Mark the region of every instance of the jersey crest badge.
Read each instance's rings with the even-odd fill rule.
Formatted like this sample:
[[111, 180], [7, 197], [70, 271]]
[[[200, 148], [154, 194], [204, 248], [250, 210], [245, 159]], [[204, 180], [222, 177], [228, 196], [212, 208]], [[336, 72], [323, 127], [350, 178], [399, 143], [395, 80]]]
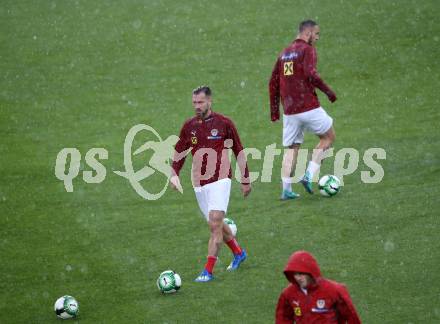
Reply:
[[197, 143], [197, 137], [193, 136], [192, 138], [191, 136], [191, 143], [194, 145], [198, 144]]
[[302, 316], [301, 308], [299, 307], [295, 307], [294, 310], [295, 316]]
[[325, 300], [321, 299], [318, 299], [317, 302], [317, 306], [319, 309], [323, 309], [325, 306]]

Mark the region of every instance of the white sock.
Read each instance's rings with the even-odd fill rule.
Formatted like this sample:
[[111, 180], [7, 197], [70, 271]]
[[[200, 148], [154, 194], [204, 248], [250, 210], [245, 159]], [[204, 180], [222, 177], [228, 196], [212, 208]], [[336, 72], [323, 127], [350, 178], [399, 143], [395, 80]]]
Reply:
[[282, 177], [282, 180], [283, 190], [292, 191], [292, 182], [291, 178]]
[[308, 165], [307, 172], [309, 173], [310, 177], [310, 179], [313, 179], [314, 174], [319, 170], [320, 166], [321, 165], [314, 162], [315, 161], [310, 161]]

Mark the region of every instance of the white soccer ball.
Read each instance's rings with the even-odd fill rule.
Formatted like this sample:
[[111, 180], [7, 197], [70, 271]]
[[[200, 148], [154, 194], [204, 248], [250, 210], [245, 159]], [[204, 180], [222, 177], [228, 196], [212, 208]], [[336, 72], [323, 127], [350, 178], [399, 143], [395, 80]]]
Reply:
[[340, 181], [336, 176], [332, 175], [324, 175], [319, 181], [319, 190], [322, 195], [327, 197], [331, 197], [337, 194], [340, 190], [341, 186]]
[[56, 316], [62, 319], [67, 319], [72, 318], [77, 316], [79, 312], [79, 304], [75, 298], [71, 296], [67, 295], [66, 295], [57, 299], [54, 306], [54, 310], [56, 314]]
[[174, 293], [178, 291], [181, 287], [182, 282], [181, 279], [180, 275], [171, 270], [166, 270], [160, 274], [158, 279], [157, 280], [157, 286], [160, 291], [167, 294], [170, 293]]
[[237, 226], [233, 220], [229, 218], [224, 218], [224, 223], [228, 225], [229, 225], [230, 228], [233, 236], [235, 237], [237, 233]]

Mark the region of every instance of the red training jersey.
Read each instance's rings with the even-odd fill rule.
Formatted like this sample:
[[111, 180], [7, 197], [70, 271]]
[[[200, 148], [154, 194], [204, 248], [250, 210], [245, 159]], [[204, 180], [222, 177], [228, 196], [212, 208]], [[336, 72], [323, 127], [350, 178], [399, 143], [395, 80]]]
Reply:
[[[228, 152], [230, 147], [237, 158], [243, 148], [238, 133], [234, 124], [230, 119], [218, 113], [211, 112], [210, 116], [203, 120], [196, 116], [186, 121], [180, 131], [179, 140], [176, 144], [175, 149], [176, 153], [172, 167], [178, 176], [186, 158], [177, 159], [178, 154], [190, 149], [193, 156], [192, 175], [193, 186], [196, 187], [202, 186], [224, 178], [230, 178], [232, 176]], [[247, 163], [244, 163], [246, 169], [242, 173], [242, 183], [249, 183], [249, 173]]]
[[316, 69], [317, 61], [317, 56], [316, 49], [301, 39], [296, 39], [291, 45], [283, 50], [279, 56], [273, 69], [269, 85], [271, 120], [275, 121], [279, 119], [279, 109], [280, 97], [283, 106], [285, 115], [293, 115], [321, 107], [315, 90], [315, 87], [324, 92], [332, 102], [336, 100], [335, 94], [329, 87], [320, 77]]

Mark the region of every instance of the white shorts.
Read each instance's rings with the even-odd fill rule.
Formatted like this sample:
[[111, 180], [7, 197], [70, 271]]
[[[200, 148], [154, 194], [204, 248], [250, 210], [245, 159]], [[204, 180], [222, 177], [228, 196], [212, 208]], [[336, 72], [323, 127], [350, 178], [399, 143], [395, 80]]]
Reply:
[[309, 131], [317, 135], [321, 135], [328, 131], [331, 127], [333, 123], [333, 119], [328, 115], [322, 107], [320, 107], [315, 109], [301, 113], [292, 115], [283, 115], [283, 146], [287, 147], [295, 144], [299, 144], [303, 143], [304, 137], [304, 131]]
[[225, 178], [215, 182], [207, 184], [203, 186], [194, 188], [195, 193], [200, 209], [204, 216], [207, 221], [209, 220], [209, 211], [213, 210], [224, 211], [226, 215], [229, 200], [231, 187], [231, 179]]

